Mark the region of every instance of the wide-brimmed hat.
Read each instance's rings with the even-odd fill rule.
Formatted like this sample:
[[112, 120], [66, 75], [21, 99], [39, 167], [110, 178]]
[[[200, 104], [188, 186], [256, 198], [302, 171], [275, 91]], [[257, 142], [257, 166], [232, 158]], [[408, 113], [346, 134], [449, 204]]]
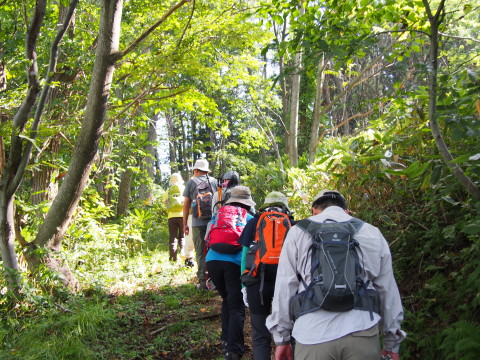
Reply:
[[170, 176], [170, 185], [178, 183], [184, 183], [184, 181], [180, 173], [172, 173]]
[[317, 205], [321, 204], [323, 202], [328, 200], [333, 199], [340, 201], [342, 205], [341, 207], [344, 209], [347, 209], [347, 203], [345, 198], [336, 190], [332, 190], [324, 189], [319, 192], [315, 198], [313, 202], [313, 203], [317, 203]]
[[211, 170], [209, 168], [209, 164], [207, 160], [205, 159], [197, 159], [195, 163], [193, 169], [193, 170], [197, 169], [201, 171], [207, 172], [211, 172]]
[[283, 206], [287, 208], [288, 208], [288, 201], [287, 196], [282, 193], [277, 191], [273, 191], [266, 195], [266, 197], [264, 203], [259, 209], [260, 212], [268, 207], [275, 206]]
[[236, 186], [231, 189], [231, 195], [229, 199], [227, 200], [226, 204], [233, 203], [233, 202], [238, 203], [239, 203], [252, 207], [254, 207], [256, 203], [253, 200], [251, 196], [251, 192], [249, 188], [245, 186]]

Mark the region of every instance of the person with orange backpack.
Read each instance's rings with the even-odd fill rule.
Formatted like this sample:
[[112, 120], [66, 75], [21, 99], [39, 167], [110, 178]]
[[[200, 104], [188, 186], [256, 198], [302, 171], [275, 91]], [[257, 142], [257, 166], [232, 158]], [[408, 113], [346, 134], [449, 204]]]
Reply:
[[236, 360], [241, 358], [245, 350], [243, 326], [245, 318], [245, 308], [242, 297], [240, 276], [241, 270], [242, 246], [237, 242], [248, 220], [253, 217], [249, 212], [255, 205], [249, 188], [245, 186], [237, 186], [231, 189], [231, 196], [219, 210], [206, 238], [207, 249], [206, 264], [209, 278], [223, 299], [221, 313], [222, 328], [221, 339], [222, 349], [226, 360]]
[[271, 343], [272, 339], [271, 334], [264, 323], [270, 313], [273, 298], [278, 262], [285, 237], [288, 231], [294, 222], [293, 216], [289, 210], [287, 197], [281, 192], [273, 191], [266, 196], [264, 204], [259, 209], [259, 213], [251, 220], [247, 224], [238, 242], [243, 245], [242, 268], [242, 280], [245, 305], [249, 306], [252, 331], [252, 339], [254, 360], [270, 360], [272, 349]]

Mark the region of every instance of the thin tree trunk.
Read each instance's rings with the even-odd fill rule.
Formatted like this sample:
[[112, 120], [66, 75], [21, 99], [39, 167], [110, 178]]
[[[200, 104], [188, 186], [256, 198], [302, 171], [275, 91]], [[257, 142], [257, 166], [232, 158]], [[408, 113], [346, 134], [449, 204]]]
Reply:
[[[287, 125], [283, 127], [283, 131], [285, 140], [285, 145], [286, 149], [290, 148], [289, 142], [290, 142], [289, 130], [288, 126], [289, 122], [289, 107], [290, 103], [289, 98], [289, 92], [287, 82], [287, 78], [285, 75], [285, 60], [283, 54], [279, 60], [280, 83], [281, 87], [282, 109], [282, 122]], [[285, 41], [286, 36], [287, 24], [288, 23], [284, 22], [282, 30], [280, 37], [279, 42]]]
[[176, 148], [175, 131], [172, 113], [168, 111], [165, 113], [165, 117], [167, 129], [168, 138], [169, 152], [170, 168], [172, 173], [178, 172], [178, 165], [177, 167], [178, 159]]
[[[53, 76], [55, 74], [58, 57], [58, 47], [68, 27], [72, 16], [79, 0], [73, 0], [70, 5], [68, 13], [63, 24], [59, 27], [50, 49], [50, 56], [47, 74], [43, 88], [40, 87], [38, 69], [36, 47], [46, 10], [46, 1], [40, 0], [36, 4], [33, 16], [26, 37], [26, 57], [28, 61], [27, 75], [28, 85], [27, 94], [12, 121], [12, 131], [8, 161], [3, 169], [0, 185], [0, 247], [4, 267], [9, 270], [18, 270], [18, 265], [14, 246], [15, 234], [14, 211], [13, 206], [15, 194], [22, 181], [31, 156], [33, 143], [37, 137], [38, 129], [49, 93]], [[29, 140], [24, 145], [24, 138], [22, 134], [36, 104], [36, 108], [30, 129]], [[15, 289], [19, 280], [16, 271], [9, 271], [7, 280]]]
[[190, 177], [190, 164], [188, 160], [189, 157], [187, 153], [186, 146], [187, 140], [187, 136], [186, 132], [187, 130], [185, 126], [182, 114], [180, 114], [181, 127], [182, 131], [182, 141], [181, 145], [183, 162], [184, 162], [185, 166], [185, 170], [188, 178]]
[[152, 120], [149, 120], [148, 127], [148, 134], [147, 143], [145, 147], [145, 151], [146, 155], [142, 161], [142, 166], [147, 177], [141, 185], [140, 190], [140, 200], [145, 203], [149, 203], [152, 197], [152, 186], [154, 182], [155, 174], [155, 145], [157, 141], [156, 126], [156, 122]]
[[441, 0], [435, 15], [431, 12], [430, 6], [427, 0], [422, 0], [428, 15], [431, 31], [430, 60], [431, 62], [429, 82], [429, 112], [430, 128], [436, 144], [445, 162], [457, 179], [464, 187], [469, 194], [476, 200], [480, 200], [480, 190], [476, 184], [469, 178], [457, 164], [452, 162], [454, 159], [447, 146], [444, 140], [438, 122], [437, 105], [437, 83], [438, 61], [438, 44], [439, 26], [442, 21], [444, 10], [445, 0]]
[[97, 152], [106, 111], [115, 64], [115, 55], [118, 50], [122, 9], [123, 4], [122, 0], [103, 0], [102, 5], [102, 10], [100, 28], [97, 49], [88, 98], [84, 118], [69, 168], [58, 193], [46, 218], [39, 231], [34, 243], [39, 246], [44, 246], [48, 244], [50, 248], [59, 251], [61, 240], [68, 226], [81, 194], [86, 183]]
[[320, 123], [320, 111], [322, 104], [324, 83], [325, 81], [325, 75], [324, 70], [326, 66], [325, 56], [323, 53], [322, 57], [322, 61], [319, 63], [318, 68], [316, 80], [316, 90], [314, 110], [313, 119], [312, 119], [310, 136], [309, 143], [309, 162], [310, 164], [314, 162], [316, 150], [316, 144], [318, 140], [319, 129]]
[[117, 218], [119, 218], [126, 214], [129, 208], [130, 201], [130, 197], [131, 185], [133, 175], [131, 169], [125, 169], [122, 173], [120, 177], [119, 190], [117, 206]]
[[[300, 88], [302, 60], [302, 52], [300, 48], [295, 55], [293, 64], [294, 72], [292, 75], [291, 96], [290, 102], [289, 131], [289, 147], [288, 152], [291, 166], [295, 168], [298, 164], [298, 134], [299, 112], [300, 92]], [[301, 17], [305, 12], [304, 8], [300, 3], [299, 8], [299, 16]]]
[[[49, 202], [53, 200], [58, 191], [58, 181], [52, 181], [53, 176], [58, 177], [58, 170], [52, 166], [40, 164], [39, 166], [34, 169], [32, 177], [32, 194], [31, 199], [33, 205], [38, 205], [45, 201]], [[47, 155], [56, 155], [60, 151], [60, 135], [54, 135], [49, 141], [46, 149]], [[41, 215], [40, 211], [37, 215]]]
[[[133, 175], [132, 171], [127, 163], [120, 176], [117, 205], [117, 218], [119, 218], [126, 214], [129, 208], [130, 200], [131, 184]], [[124, 117], [119, 117], [119, 134], [121, 138], [125, 137], [127, 133], [126, 125], [126, 121]], [[128, 151], [127, 145], [121, 140], [120, 147], [120, 158], [124, 159], [128, 157], [127, 151]], [[136, 110], [134, 110], [132, 115], [134, 114]]]

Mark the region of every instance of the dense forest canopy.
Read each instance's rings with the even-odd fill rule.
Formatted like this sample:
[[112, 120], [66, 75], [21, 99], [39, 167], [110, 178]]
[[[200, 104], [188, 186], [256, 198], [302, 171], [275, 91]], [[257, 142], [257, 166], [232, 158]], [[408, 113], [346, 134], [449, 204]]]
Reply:
[[2, 0], [0, 4], [0, 246], [1, 253], [0, 306], [6, 315], [0, 329], [0, 340], [8, 347], [17, 347], [10, 338], [15, 331], [33, 324], [18, 320], [24, 313], [41, 315], [42, 303], [66, 301], [95, 287], [106, 293], [119, 290], [126, 281], [112, 275], [131, 267], [138, 255], [153, 257], [158, 249], [151, 242], [166, 228], [164, 194], [170, 173], [180, 172], [185, 180], [189, 179], [195, 159], [207, 157], [215, 178], [232, 169], [239, 173], [243, 184], [250, 187], [254, 200], [260, 204], [268, 192], [278, 190], [286, 193], [297, 218], [308, 216], [312, 198], [323, 188], [336, 188], [346, 195], [353, 213], [380, 227], [391, 244], [395, 270], [405, 306], [405, 329], [409, 335], [401, 351], [405, 359], [474, 359], [480, 348], [480, 283], [479, 279], [480, 203], [480, 38], [480, 0], [284, 1], [185, 0], [156, 3], [143, 0], [59, 1]]

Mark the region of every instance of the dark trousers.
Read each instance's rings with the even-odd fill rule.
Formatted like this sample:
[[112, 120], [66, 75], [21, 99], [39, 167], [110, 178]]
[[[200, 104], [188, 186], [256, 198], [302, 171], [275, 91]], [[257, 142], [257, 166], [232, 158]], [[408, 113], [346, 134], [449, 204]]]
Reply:
[[240, 266], [234, 263], [227, 261], [223, 261], [213, 260], [206, 263], [207, 268], [209, 275], [221, 296], [223, 300], [221, 316], [222, 324], [222, 329], [221, 340], [227, 341], [227, 351], [242, 356], [245, 350], [244, 341], [244, 332], [243, 332], [245, 316], [245, 308], [241, 291], [240, 272]]
[[[169, 260], [173, 261], [177, 261], [177, 253], [181, 251], [183, 247], [184, 243], [183, 217], [173, 217], [168, 219], [169, 237]], [[178, 241], [178, 248], [175, 240], [176, 238]]]
[[[252, 331], [252, 340], [254, 360], [271, 360], [272, 344], [272, 339], [270, 331], [267, 328], [265, 324], [267, 318], [271, 311], [271, 306], [273, 298], [275, 286], [276, 268], [272, 266], [266, 269], [265, 274], [265, 280], [263, 285], [262, 294], [260, 294], [260, 281], [247, 287], [247, 299], [249, 306]], [[263, 299], [263, 306], [262, 303], [262, 297]]]

